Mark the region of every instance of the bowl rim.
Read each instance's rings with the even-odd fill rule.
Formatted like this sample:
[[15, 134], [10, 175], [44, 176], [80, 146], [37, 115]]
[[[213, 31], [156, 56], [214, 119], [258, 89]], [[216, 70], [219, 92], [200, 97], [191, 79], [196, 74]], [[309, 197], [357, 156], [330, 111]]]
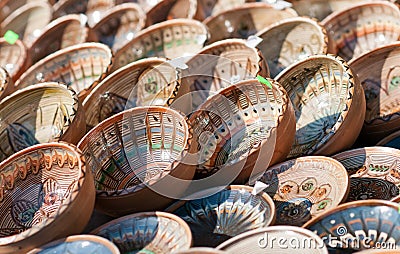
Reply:
[[21, 55], [17, 58], [17, 62], [15, 63], [16, 69], [15, 67], [14, 73], [9, 73], [12, 78], [17, 77], [23, 68], [24, 68], [28, 61], [28, 49], [24, 43], [19, 39], [13, 44], [9, 44], [5, 39], [6, 38], [2, 37], [0, 39], [0, 50], [3, 46], [4, 45], [14, 47], [18, 47], [21, 53]]
[[394, 140], [395, 139], [400, 137], [400, 130], [398, 130], [394, 132], [380, 140], [376, 145], [377, 146], [383, 146], [388, 145], [386, 144]]
[[395, 148], [389, 147], [380, 146], [376, 146], [364, 147], [348, 150], [332, 155], [331, 157], [336, 160], [339, 161], [345, 159], [350, 157], [348, 156], [357, 156], [361, 154], [365, 154], [365, 155], [369, 154], [373, 154], [377, 152], [378, 151], [381, 153], [388, 153], [399, 158], [400, 158], [400, 150]]
[[[146, 22], [147, 24], [147, 19], [159, 11], [166, 12], [167, 10], [170, 11], [170, 8], [169, 10], [163, 9], [160, 10], [160, 8], [165, 7], [163, 6], [172, 2], [176, 2], [174, 3], [173, 3], [172, 7], [179, 2], [175, 0], [165, 0], [163, 1], [159, 1], [154, 5], [147, 11], [146, 12]], [[189, 8], [188, 14], [185, 18], [189, 19], [193, 19], [197, 11], [197, 0], [184, 0], [188, 2], [190, 7]], [[149, 27], [150, 25], [146, 26]], [[193, 11], [192, 12], [192, 13], [189, 12]], [[153, 23], [156, 24], [158, 23]]]

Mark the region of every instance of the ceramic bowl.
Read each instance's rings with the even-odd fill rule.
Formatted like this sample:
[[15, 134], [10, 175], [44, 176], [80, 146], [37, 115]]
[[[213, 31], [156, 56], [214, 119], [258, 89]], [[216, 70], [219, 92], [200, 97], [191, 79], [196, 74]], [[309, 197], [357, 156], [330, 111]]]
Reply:
[[0, 68], [0, 100], [5, 97], [5, 94], [7, 94], [7, 90], [9, 89], [9, 86], [13, 87], [13, 82], [9, 74], [5, 68], [1, 67]]
[[10, 75], [14, 82], [16, 81], [24, 71], [28, 68], [31, 63], [30, 57], [28, 51], [26, 47], [22, 41], [18, 40], [13, 44], [8, 43], [4, 38], [0, 38], [0, 66], [6, 69], [6, 70]]
[[81, 105], [78, 101], [76, 94], [72, 89], [60, 84], [52, 82], [34, 85], [16, 92], [0, 101], [0, 139], [4, 141], [0, 145], [0, 162], [12, 154], [35, 144], [57, 141], [65, 141], [76, 144], [84, 134], [84, 113]]
[[[306, 229], [292, 226], [270, 226], [263, 228], [249, 231], [241, 234], [233, 238], [228, 240], [217, 247], [217, 249], [223, 250], [229, 253], [241, 253], [242, 250], [246, 250], [246, 253], [253, 254], [275, 253], [286, 254], [296, 253], [319, 254], [328, 254], [327, 248], [325, 247], [322, 239], [312, 232]], [[272, 239], [283, 239], [279, 244], [277, 240], [271, 242]]]
[[115, 0], [115, 4], [118, 5], [125, 3], [135, 2], [136, 3], [141, 7], [143, 11], [147, 13], [150, 9], [163, 0]]
[[300, 226], [315, 216], [335, 207], [345, 200], [349, 191], [349, 181], [346, 169], [337, 161], [328, 157], [318, 156], [307, 156], [287, 161], [269, 168], [258, 180], [268, 185], [263, 191], [267, 193], [273, 198], [276, 208], [276, 224]]
[[163, 253], [167, 254], [174, 253], [177, 251], [189, 249], [192, 243], [192, 235], [189, 226], [179, 217], [169, 213], [161, 212], [148, 212], [146, 213], [138, 213], [125, 216], [112, 221], [94, 230], [92, 234], [98, 235], [110, 240], [117, 246], [121, 253]]
[[400, 163], [398, 163], [400, 156], [400, 150], [387, 147], [366, 147], [347, 151], [341, 153], [333, 156], [337, 160], [346, 168], [350, 177], [350, 190], [347, 202], [359, 200], [373, 199], [390, 200], [400, 194]]
[[315, 232], [318, 236], [322, 238], [327, 246], [330, 253], [341, 253], [377, 247], [385, 245], [390, 249], [399, 248], [399, 239], [400, 237], [398, 229], [400, 221], [400, 213], [398, 212], [400, 205], [389, 201], [372, 200], [366, 201], [355, 201], [341, 205], [322, 214], [303, 225], [303, 227]]
[[93, 210], [95, 200], [94, 181], [89, 168], [87, 168], [82, 154], [75, 146], [65, 143], [47, 143], [29, 147], [9, 157], [0, 164], [1, 179], [0, 185], [0, 253], [23, 253], [55, 239], [78, 233], [83, 230]]
[[234, 38], [239, 38], [246, 39], [251, 35], [253, 35], [267, 26], [273, 23], [283, 19], [297, 16], [297, 13], [293, 9], [289, 8], [282, 10], [275, 9], [273, 6], [265, 3], [245, 3], [239, 7], [222, 12], [214, 16], [209, 17], [202, 22], [209, 28], [210, 36], [208, 43], [212, 43], [223, 39]]
[[363, 53], [367, 52], [381, 46], [397, 41], [400, 35], [400, 10], [396, 5], [387, 1], [377, 1], [375, 2], [367, 2], [352, 6], [342, 11], [332, 13], [321, 22], [327, 31], [330, 38], [331, 44], [329, 52], [338, 55], [347, 61], [357, 57]]
[[177, 254], [227, 254], [226, 252], [218, 250], [213, 248], [203, 247], [194, 247], [196, 248], [191, 248], [185, 251], [181, 251], [174, 253]]
[[276, 80], [286, 89], [294, 107], [296, 118], [296, 137], [290, 153], [288, 157], [295, 157], [312, 154], [319, 155], [330, 155], [348, 148], [355, 142], [361, 130], [363, 124], [365, 112], [365, 98], [363, 90], [360, 83], [357, 78], [353, 78], [353, 74], [346, 62], [339, 57], [331, 55], [318, 55], [312, 56], [291, 65], [277, 76]]
[[27, 253], [30, 254], [62, 254], [66, 253], [81, 254], [97, 254], [101, 253], [108, 254], [120, 254], [119, 250], [113, 243], [106, 239], [102, 237], [93, 235], [73, 235], [65, 238], [54, 241], [43, 246], [35, 249]]
[[295, 120], [293, 110], [285, 91], [276, 81], [269, 79], [271, 88], [253, 79], [240, 82], [221, 90], [216, 94], [207, 99], [203, 105], [189, 117], [189, 122], [193, 129], [193, 137], [199, 145], [193, 153], [198, 155], [196, 178], [204, 178], [218, 172], [224, 175], [221, 179], [231, 179], [238, 183], [243, 184], [247, 182], [254, 172], [259, 171], [263, 172], [268, 165], [272, 165], [285, 159], [293, 141], [295, 130]]
[[162, 195], [159, 190], [172, 184], [173, 177], [185, 180], [192, 180], [196, 165], [188, 165], [184, 160], [191, 142], [191, 130], [184, 116], [172, 109], [158, 106], [150, 106], [148, 107], [136, 107], [117, 114], [103, 121], [85, 135], [77, 146], [85, 153], [86, 160], [94, 172], [97, 195], [96, 207], [103, 212], [112, 216], [125, 215], [134, 212], [161, 210], [173, 202], [172, 196], [179, 197], [185, 192], [190, 181], [183, 181], [175, 186], [169, 195]]
[[274, 213], [275, 207], [271, 198], [266, 193], [253, 195], [251, 186], [231, 185], [212, 195], [198, 199], [177, 202], [166, 210], [182, 218], [189, 226], [193, 235], [193, 245], [198, 246], [215, 247], [224, 241], [239, 234], [250, 230], [268, 226], [273, 223], [275, 215]]
[[108, 74], [112, 64], [112, 55], [111, 51], [106, 45], [99, 43], [82, 43], [62, 49], [42, 59], [28, 69], [15, 83], [14, 89], [20, 89], [29, 86], [38, 82], [55, 81], [64, 83], [71, 87], [77, 92], [79, 97], [82, 99]]
[[150, 26], [157, 23], [172, 19], [184, 18], [185, 19], [192, 19], [196, 12], [197, 6], [197, 0], [164, 0], [160, 1], [154, 6], [146, 13], [146, 27]]
[[296, 17], [292, 18], [288, 18], [269, 26], [258, 32], [256, 35], [264, 40], [257, 45], [267, 61], [271, 71], [271, 76], [273, 77], [277, 76], [280, 72], [291, 64], [304, 59], [309, 56], [319, 54], [326, 54], [328, 49], [328, 37], [324, 28], [315, 20], [305, 17]]
[[206, 27], [198, 21], [187, 19], [174, 19], [153, 25], [137, 33], [136, 37], [115, 53], [115, 62], [113, 66], [113, 71], [127, 64], [140, 59], [150, 57], [165, 57], [171, 59], [197, 53], [203, 46], [208, 36], [208, 32]]
[[229, 1], [213, 0], [212, 1], [208, 0], [198, 0], [197, 3], [197, 9], [196, 13], [194, 17], [197, 21], [198, 20], [202, 21], [208, 17], [217, 15], [218, 13], [241, 6], [242, 5], [247, 2], [255, 2], [251, 0], [247, 1], [248, 0], [233, 0]]
[[82, 13], [82, 14], [86, 13], [89, 0], [84, 0], [80, 1], [76, 0], [60, 0], [53, 4], [53, 19], [55, 19], [66, 15], [73, 14], [77, 14]]
[[393, 148], [400, 149], [400, 131], [397, 131], [393, 133], [379, 141], [376, 145], [379, 146], [391, 147]]

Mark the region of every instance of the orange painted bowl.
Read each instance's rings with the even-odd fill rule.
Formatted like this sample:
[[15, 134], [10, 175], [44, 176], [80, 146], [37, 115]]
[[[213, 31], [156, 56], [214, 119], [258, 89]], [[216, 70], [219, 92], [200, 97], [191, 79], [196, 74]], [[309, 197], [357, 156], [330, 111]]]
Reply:
[[146, 27], [150, 26], [154, 24], [162, 22], [167, 20], [183, 18], [186, 19], [192, 19], [196, 12], [197, 8], [197, 0], [164, 0], [160, 1], [154, 6], [146, 13]]
[[29, 147], [9, 157], [4, 161], [0, 163], [0, 170], [1, 174], [0, 183], [0, 253], [25, 253], [52, 240], [81, 232], [89, 220], [94, 207], [95, 195], [93, 177], [89, 168], [87, 167], [81, 151], [74, 146], [66, 143], [47, 143]]
[[379, 146], [390, 147], [398, 149], [400, 149], [400, 131], [397, 131], [391, 134], [379, 141], [376, 145]]
[[242, 5], [247, 2], [255, 2], [252, 0], [234, 0], [228, 1], [218, 0], [214, 1], [202, 0], [198, 0], [197, 3], [197, 10], [194, 19], [202, 21], [211, 16], [214, 16], [221, 12], [231, 9], [233, 9]]
[[234, 38], [239, 38], [246, 39], [251, 35], [253, 35], [267, 26], [280, 20], [298, 16], [294, 9], [288, 8], [281, 10], [276, 9], [271, 5], [264, 3], [245, 3], [239, 7], [221, 12], [214, 16], [210, 16], [202, 22], [209, 28], [210, 36], [208, 43], [212, 43], [223, 39]]
[[10, 89], [9, 86], [13, 87], [13, 82], [9, 74], [5, 68], [1, 67], [0, 68], [0, 100], [5, 97], [6, 93], [7, 95], [7, 90]]
[[[97, 194], [96, 208], [105, 213], [114, 217], [136, 212], [162, 210], [172, 203], [175, 198], [180, 198], [184, 193], [193, 177], [195, 170], [195, 165], [190, 165], [185, 161], [191, 141], [191, 130], [185, 117], [175, 110], [159, 106], [150, 106], [148, 107], [137, 107], [124, 111], [109, 118], [100, 123], [83, 137], [78, 146], [83, 152], [87, 162], [91, 167], [94, 175]], [[180, 182], [171, 189], [170, 184]]]
[[206, 247], [195, 247], [184, 251], [180, 251], [175, 253], [176, 254], [227, 254], [227, 252], [226, 252], [212, 248]]
[[[31, 63], [30, 57], [28, 53], [28, 50], [22, 41], [18, 40], [13, 44], [8, 43], [5, 38], [0, 38], [0, 66], [6, 69], [6, 70], [10, 75], [13, 81], [16, 81], [30, 65]], [[6, 93], [8, 94], [12, 92], [12, 91]]]
[[166, 254], [175, 253], [178, 251], [189, 249], [192, 243], [192, 234], [187, 223], [177, 216], [166, 212], [147, 212], [145, 213], [137, 213], [125, 216], [114, 220], [103, 225], [91, 232], [91, 233], [107, 239], [111, 241], [117, 246], [121, 253], [161, 253]]
[[258, 32], [256, 35], [264, 40], [257, 45], [267, 61], [271, 71], [271, 76], [274, 77], [278, 75], [281, 71], [290, 65], [309, 56], [319, 54], [326, 54], [328, 49], [328, 37], [324, 28], [315, 20], [305, 17], [296, 17], [292, 18], [288, 18], [271, 25]]
[[290, 158], [305, 155], [331, 155], [351, 147], [356, 140], [361, 130], [363, 124], [365, 113], [365, 98], [363, 90], [360, 83], [344, 60], [339, 57], [331, 55], [316, 55], [291, 65], [279, 74], [276, 79], [286, 90], [290, 98], [294, 108], [296, 117], [296, 137], [289, 155]]
[[58, 83], [52, 82], [40, 83], [18, 91], [0, 101], [0, 137], [3, 141], [0, 145], [0, 161], [4, 160], [12, 154], [35, 144], [59, 141], [64, 141], [76, 144], [84, 134], [85, 128], [83, 108], [79, 102], [76, 93], [70, 88]]
[[113, 59], [111, 51], [105, 44], [91, 42], [79, 44], [62, 49], [45, 57], [29, 68], [15, 83], [14, 89], [17, 90], [39, 82], [43, 82], [52, 81], [65, 83], [66, 85], [71, 87], [77, 92], [80, 99], [82, 99], [107, 75], [111, 67]]
[[339, 56], [348, 61], [378, 47], [397, 41], [400, 35], [400, 10], [396, 5], [387, 1], [372, 1], [358, 4], [341, 11], [333, 13], [324, 19], [321, 23], [327, 31], [332, 43], [328, 52]]
[[115, 62], [113, 65], [113, 71], [127, 64], [140, 59], [150, 57], [163, 57], [171, 59], [194, 54], [201, 50], [208, 37], [208, 32], [206, 27], [201, 22], [188, 19], [172, 19], [174, 20], [165, 21], [151, 26], [137, 33], [135, 38], [115, 53]]

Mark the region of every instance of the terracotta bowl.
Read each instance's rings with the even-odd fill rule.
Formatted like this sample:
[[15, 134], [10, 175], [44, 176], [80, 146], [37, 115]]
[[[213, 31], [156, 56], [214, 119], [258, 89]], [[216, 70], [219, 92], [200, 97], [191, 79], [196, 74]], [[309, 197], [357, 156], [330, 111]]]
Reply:
[[267, 26], [273, 23], [283, 19], [297, 16], [297, 14], [294, 10], [289, 8], [282, 10], [277, 10], [271, 5], [264, 3], [245, 3], [239, 7], [221, 12], [219, 14], [207, 18], [203, 22], [208, 28], [211, 35], [207, 43], [212, 43], [223, 39], [234, 38], [241, 38], [246, 39], [251, 35], [253, 35]]
[[365, 249], [368, 244], [370, 249], [384, 244], [391, 249], [400, 247], [398, 228], [400, 224], [400, 213], [398, 212], [400, 205], [389, 201], [372, 200], [366, 201], [355, 201], [341, 205], [322, 214], [303, 225], [303, 227], [315, 232], [318, 236], [322, 238], [327, 246], [330, 253], [341, 253]]
[[347, 202], [359, 200], [373, 199], [390, 200], [400, 194], [400, 163], [398, 163], [400, 156], [400, 150], [387, 147], [366, 147], [343, 152], [332, 157], [338, 160], [346, 168], [350, 177], [350, 190]]
[[150, 57], [165, 57], [171, 59], [197, 53], [203, 46], [208, 36], [208, 32], [206, 27], [198, 21], [187, 19], [173, 19], [149, 27], [137, 33], [136, 37], [115, 53], [115, 62], [113, 66], [113, 71], [127, 64], [140, 59]]
[[337, 161], [328, 157], [318, 156], [307, 156], [287, 161], [270, 168], [257, 180], [269, 185], [263, 190], [273, 198], [276, 208], [276, 224], [300, 226], [315, 216], [335, 207], [345, 200], [349, 191], [349, 181], [346, 169]]
[[194, 18], [198, 20], [202, 21], [208, 17], [217, 15], [221, 12], [239, 7], [245, 3], [248, 2], [256, 2], [252, 0], [235, 0], [227, 1], [215, 0], [211, 1], [207, 0], [198, 0], [197, 3], [197, 10], [195, 15]]
[[99, 43], [82, 43], [62, 49], [42, 59], [28, 69], [15, 83], [14, 89], [20, 89], [29, 86], [38, 82], [55, 81], [64, 83], [73, 88], [78, 94], [79, 98], [83, 99], [108, 73], [112, 64], [112, 55], [111, 51], [106, 45]]
[[363, 90], [358, 80], [353, 78], [353, 74], [346, 62], [339, 57], [331, 55], [316, 55], [291, 65], [277, 76], [276, 79], [286, 90], [293, 104], [297, 121], [296, 126], [296, 137], [289, 156], [290, 158], [305, 155], [315, 154], [316, 155], [330, 155], [348, 148], [355, 142], [362, 127], [365, 113], [365, 98]]
[[[223, 250], [229, 253], [241, 253], [242, 250], [246, 250], [246, 253], [257, 254], [271, 253], [290, 254], [294, 253], [315, 254], [328, 254], [327, 248], [325, 247], [322, 239], [312, 232], [306, 229], [292, 226], [271, 226], [254, 230], [243, 233], [228, 240], [217, 247], [217, 249]], [[283, 239], [286, 243], [280, 246], [277, 240], [271, 242], [271, 239]], [[298, 243], [301, 243], [299, 247], [294, 248], [290, 246], [290, 241]], [[305, 244], [301, 246], [304, 243], [310, 243], [310, 247]], [[287, 246], [287, 248], [283, 247], [281, 246]]]
[[[20, 76], [29, 66], [31, 62], [30, 57], [28, 54], [28, 50], [22, 41], [18, 40], [13, 44], [8, 43], [4, 38], [0, 38], [0, 66], [6, 69], [9, 74], [15, 82]], [[11, 89], [7, 94], [12, 93]]]
[[150, 26], [157, 23], [172, 19], [184, 18], [185, 19], [192, 19], [196, 12], [197, 6], [197, 0], [164, 0], [160, 1], [147, 12], [146, 17], [146, 27]]
[[120, 254], [119, 249], [113, 243], [106, 239], [102, 237], [93, 235], [73, 235], [65, 238], [54, 241], [43, 246], [35, 249], [29, 252], [28, 254], [61, 254], [65, 253], [82, 254], [92, 254], [99, 253], [116, 254]]
[[94, 172], [97, 195], [96, 207], [103, 212], [112, 216], [125, 215], [134, 212], [161, 210], [165, 208], [174, 201], [171, 196], [180, 197], [185, 191], [190, 181], [184, 181], [173, 189], [168, 197], [158, 190], [167, 187], [171, 180], [171, 176], [185, 180], [192, 180], [196, 165], [188, 165], [184, 160], [191, 142], [191, 130], [184, 116], [172, 109], [158, 106], [149, 107], [137, 107], [122, 112], [107, 119], [88, 132], [78, 145], [85, 155], [86, 160]]
[[12, 154], [35, 144], [57, 141], [65, 141], [76, 144], [84, 134], [84, 112], [75, 93], [72, 89], [60, 84], [52, 82], [34, 85], [16, 92], [0, 101], [0, 117], [1, 121], [0, 130], [0, 139], [4, 141], [0, 145], [0, 162]]
[[400, 149], [400, 131], [397, 131], [379, 141], [376, 145], [379, 146], [391, 147], [393, 148]]
[[268, 226], [273, 223], [275, 215], [274, 212], [275, 208], [272, 199], [266, 194], [253, 195], [251, 187], [240, 185], [231, 185], [216, 193], [207, 197], [186, 201], [179, 201], [166, 210], [171, 212], [182, 218], [189, 226], [193, 235], [193, 242], [194, 246], [200, 246], [215, 247], [224, 241], [239, 234], [250, 230]]
[[47, 143], [29, 147], [9, 157], [0, 164], [1, 179], [0, 185], [0, 253], [23, 253], [55, 239], [78, 233], [83, 230], [93, 210], [95, 200], [94, 181], [89, 168], [87, 168], [82, 154], [75, 146], [65, 143]]
[[227, 254], [227, 252], [221, 251], [213, 248], [203, 247], [194, 247], [196, 248], [191, 248], [185, 251], [181, 251], [174, 253], [177, 254]]
[[304, 59], [309, 56], [319, 54], [326, 54], [328, 49], [328, 37], [324, 28], [316, 21], [306, 17], [296, 17], [292, 18], [288, 18], [269, 26], [258, 32], [256, 35], [264, 40], [257, 45], [267, 61], [271, 71], [271, 76], [273, 77], [277, 76], [280, 72], [291, 64]]
[[9, 74], [5, 68], [1, 67], [0, 68], [0, 99], [4, 98], [6, 93], [7, 93], [7, 90], [10, 89], [8, 86], [13, 86], [13, 82]]
[[112, 221], [92, 231], [92, 233], [110, 240], [117, 246], [121, 253], [166, 253], [164, 254], [174, 253], [177, 251], [189, 249], [192, 243], [192, 235], [189, 227], [186, 222], [177, 216], [169, 213], [161, 212], [149, 212], [145, 213], [137, 213], [122, 217]]
[[190, 116], [189, 121], [193, 129], [193, 137], [199, 145], [192, 153], [198, 155], [196, 178], [204, 178], [218, 172], [224, 176], [220, 179], [231, 179], [240, 184], [245, 184], [254, 173], [258, 171], [263, 172], [267, 166], [280, 162], [286, 158], [293, 140], [295, 131], [295, 120], [293, 110], [285, 91], [276, 81], [269, 79], [271, 88], [258, 82], [258, 80], [249, 80], [240, 82], [224, 89], [212, 96], [196, 111]]
[[321, 23], [327, 31], [332, 43], [329, 52], [338, 55], [347, 61], [357, 57], [362, 54], [381, 46], [397, 41], [400, 35], [400, 10], [396, 5], [387, 1], [377, 1], [358, 4], [341, 11], [333, 13], [324, 19]]
[[104, 16], [91, 30], [92, 33], [95, 40], [107, 45], [115, 52], [126, 44], [135, 37], [138, 32], [144, 27], [146, 16], [145, 18], [145, 14], [138, 4], [134, 3], [125, 3], [114, 7], [104, 14]]

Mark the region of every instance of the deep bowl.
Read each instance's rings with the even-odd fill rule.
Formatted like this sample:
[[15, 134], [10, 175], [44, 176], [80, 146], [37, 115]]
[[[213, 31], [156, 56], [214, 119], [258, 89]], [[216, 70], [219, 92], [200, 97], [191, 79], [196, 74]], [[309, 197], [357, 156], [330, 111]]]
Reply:
[[146, 13], [146, 27], [168, 20], [181, 18], [188, 19], [192, 19], [196, 12], [197, 6], [197, 0], [164, 0], [160, 1], [154, 6]]
[[[4, 38], [0, 38], [0, 67], [5, 68], [12, 78], [13, 81], [16, 81], [25, 70], [30, 66], [31, 62], [26, 46], [24, 45], [22, 41], [18, 40], [13, 44], [8, 43]], [[14, 90], [12, 89], [6, 93], [3, 93], [3, 96], [11, 93]]]

